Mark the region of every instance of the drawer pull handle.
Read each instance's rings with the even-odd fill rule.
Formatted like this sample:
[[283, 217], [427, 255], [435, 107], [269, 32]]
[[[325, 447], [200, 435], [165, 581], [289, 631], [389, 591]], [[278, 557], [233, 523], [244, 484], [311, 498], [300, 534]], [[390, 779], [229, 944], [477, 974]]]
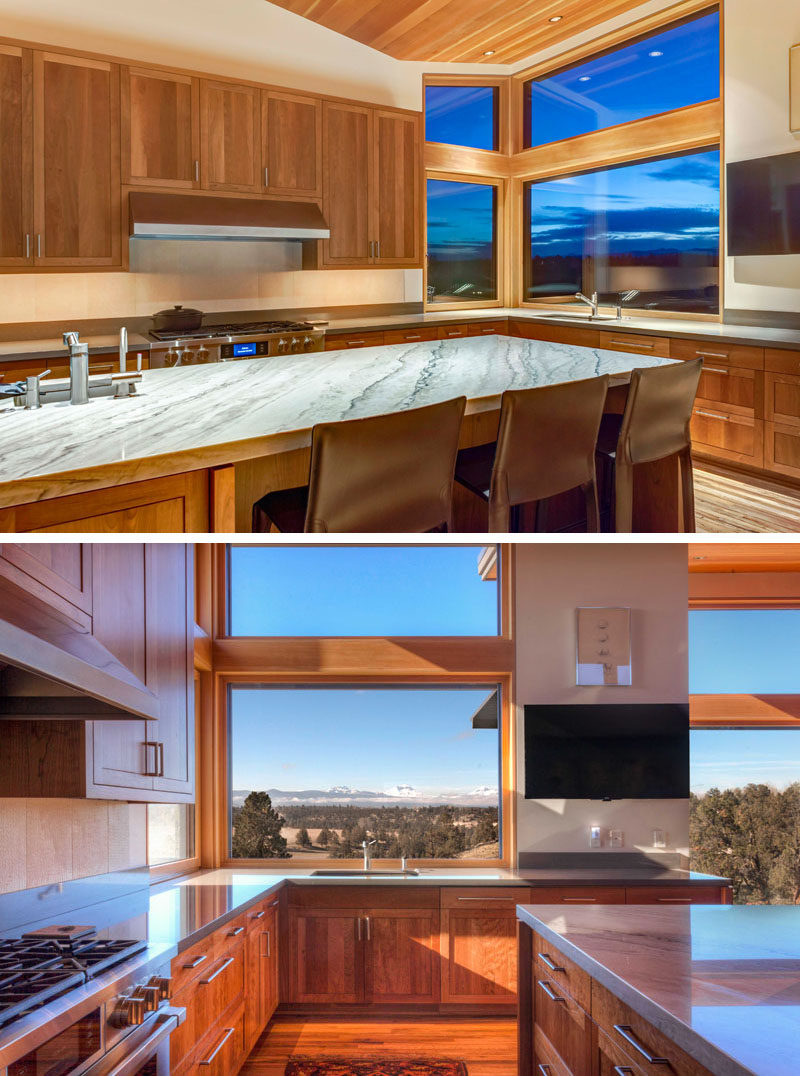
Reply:
[[235, 1028], [232, 1027], [224, 1029], [224, 1033], [219, 1042], [208, 1057], [198, 1062], [199, 1066], [210, 1066], [216, 1056], [234, 1032]]
[[597, 899], [596, 897], [563, 897], [562, 900], [563, 903], [596, 903]]
[[613, 1070], [615, 1076], [635, 1076], [634, 1070], [627, 1066], [615, 1066]]
[[730, 371], [728, 369], [708, 366], [703, 365], [703, 372], [712, 372], [727, 376], [730, 375]]
[[362, 339], [360, 340], [351, 340], [347, 341], [347, 347], [364, 345], [365, 341]]
[[270, 907], [276, 907], [279, 905], [279, 901], [277, 898], [276, 900], [272, 901], [270, 905]]
[[263, 910], [253, 914], [252, 918], [258, 920], [259, 920], [264, 917], [266, 913]]
[[447, 330], [446, 335], [451, 337], [462, 336], [462, 330]]
[[562, 973], [567, 973], [565, 968], [554, 963], [548, 954], [539, 952], [538, 955], [539, 959], [553, 972]]
[[727, 359], [730, 355], [727, 353], [723, 353], [697, 349], [695, 354], [699, 357], [705, 357], [723, 359]]
[[220, 966], [219, 968], [206, 978], [200, 980], [200, 985], [208, 985], [225, 970], [228, 966], [234, 962], [234, 957], [228, 957]]
[[538, 1070], [541, 1076], [551, 1076], [552, 1071], [551, 1066], [544, 1064], [538, 1064]]
[[207, 958], [207, 954], [203, 954], [198, 956], [190, 962], [183, 965], [183, 969], [190, 970], [195, 968], [204, 962]]
[[482, 902], [494, 902], [515, 903], [514, 898], [504, 897], [482, 896], [458, 896], [456, 900], [460, 901], [471, 902], [475, 901]]
[[642, 1043], [637, 1038], [631, 1026], [627, 1025], [613, 1025], [613, 1029], [651, 1065], [669, 1065], [670, 1063], [668, 1059], [652, 1055]]
[[408, 341], [415, 340], [419, 340], [420, 338], [420, 334], [406, 334], [405, 339]]
[[632, 347], [653, 350], [657, 346], [653, 343], [646, 343], [620, 339], [616, 339], [612, 338], [611, 343], [620, 344], [627, 347]]
[[685, 897], [678, 898], [676, 897], [657, 897], [657, 903], [666, 903], [687, 904], [692, 903], [693, 898]]
[[549, 986], [547, 982], [539, 979], [538, 983], [549, 999], [556, 1003], [566, 1004], [566, 999], [559, 995], [555, 994]]
[[236, 937], [240, 935], [244, 931], [245, 927], [241, 925], [228, 932], [228, 937]]
[[729, 416], [721, 413], [717, 413], [701, 409], [696, 409], [695, 413], [701, 416], [715, 418], [721, 420], [728, 421], [730, 420]]

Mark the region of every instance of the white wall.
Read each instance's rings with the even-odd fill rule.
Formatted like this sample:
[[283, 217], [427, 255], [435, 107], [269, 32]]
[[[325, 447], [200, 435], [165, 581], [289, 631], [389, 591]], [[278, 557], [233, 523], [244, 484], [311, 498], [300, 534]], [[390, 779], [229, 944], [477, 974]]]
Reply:
[[[800, 136], [789, 132], [789, 47], [800, 42], [800, 3], [796, 0], [771, 0], [763, 6], [752, 0], [725, 0], [725, 152], [726, 162], [800, 150]], [[776, 257], [726, 258], [726, 308], [786, 311], [800, 314], [800, 254]]]
[[[688, 577], [686, 547], [682, 544], [612, 544], [592, 542], [583, 544], [518, 544], [515, 555], [516, 706], [532, 703], [585, 703], [688, 702]], [[593, 824], [625, 831], [625, 851], [652, 851], [651, 838], [654, 827], [667, 830], [669, 850], [688, 854], [688, 800], [617, 801], [610, 803], [570, 800], [525, 800], [520, 792], [517, 804], [518, 851], [523, 852], [589, 852], [588, 829]], [[631, 609], [632, 687], [575, 687], [575, 611], [578, 606], [625, 606]], [[518, 710], [518, 788], [524, 789], [523, 724]]]

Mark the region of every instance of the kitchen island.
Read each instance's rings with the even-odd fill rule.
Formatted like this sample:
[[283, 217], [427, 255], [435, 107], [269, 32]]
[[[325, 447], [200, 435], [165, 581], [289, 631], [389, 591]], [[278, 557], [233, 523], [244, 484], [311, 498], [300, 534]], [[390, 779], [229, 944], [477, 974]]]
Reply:
[[800, 1068], [800, 908], [783, 906], [647, 907], [556, 907], [535, 904], [517, 908], [520, 930], [520, 1076], [610, 1076], [660, 1072], [681, 1076], [796, 1076]]
[[[32, 412], [6, 405], [0, 411], [0, 527], [8, 532], [74, 530], [189, 532], [248, 530], [251, 504], [270, 490], [305, 483], [312, 427], [317, 423], [396, 412], [464, 395], [468, 401], [461, 444], [486, 443], [495, 437], [501, 393], [508, 389], [521, 389], [610, 374], [621, 387], [621, 399], [612, 392], [610, 407], [620, 409], [632, 368], [665, 365], [672, 359], [500, 335], [399, 344], [341, 352], [292, 355], [212, 365], [146, 371], [135, 397], [99, 399], [80, 407], [54, 403]], [[666, 511], [663, 530], [675, 529]]]

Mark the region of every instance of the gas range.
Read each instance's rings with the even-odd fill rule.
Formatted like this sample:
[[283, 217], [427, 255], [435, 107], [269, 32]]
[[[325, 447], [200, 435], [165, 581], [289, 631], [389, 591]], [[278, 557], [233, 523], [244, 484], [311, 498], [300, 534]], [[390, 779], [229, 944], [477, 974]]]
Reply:
[[274, 356], [322, 351], [324, 346], [324, 330], [307, 322], [277, 321], [217, 324], [179, 333], [168, 331], [151, 331], [149, 335], [154, 342], [150, 355], [150, 368], [157, 368], [214, 363], [249, 358]]

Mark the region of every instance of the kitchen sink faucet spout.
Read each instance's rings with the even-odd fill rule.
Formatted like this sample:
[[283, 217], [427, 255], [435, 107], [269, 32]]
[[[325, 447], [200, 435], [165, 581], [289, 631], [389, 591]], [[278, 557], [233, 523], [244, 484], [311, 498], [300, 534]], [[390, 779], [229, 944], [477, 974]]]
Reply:
[[376, 843], [376, 840], [369, 841], [365, 840], [362, 843], [364, 861], [363, 870], [368, 871], [371, 869], [372, 861], [369, 848]]
[[88, 344], [79, 342], [79, 332], [64, 332], [63, 341], [70, 353], [70, 404], [84, 404], [89, 402], [89, 367]]
[[575, 293], [575, 298], [591, 307], [591, 317], [595, 317], [597, 316], [599, 304], [597, 291], [594, 291], [591, 298], [580, 292]]

